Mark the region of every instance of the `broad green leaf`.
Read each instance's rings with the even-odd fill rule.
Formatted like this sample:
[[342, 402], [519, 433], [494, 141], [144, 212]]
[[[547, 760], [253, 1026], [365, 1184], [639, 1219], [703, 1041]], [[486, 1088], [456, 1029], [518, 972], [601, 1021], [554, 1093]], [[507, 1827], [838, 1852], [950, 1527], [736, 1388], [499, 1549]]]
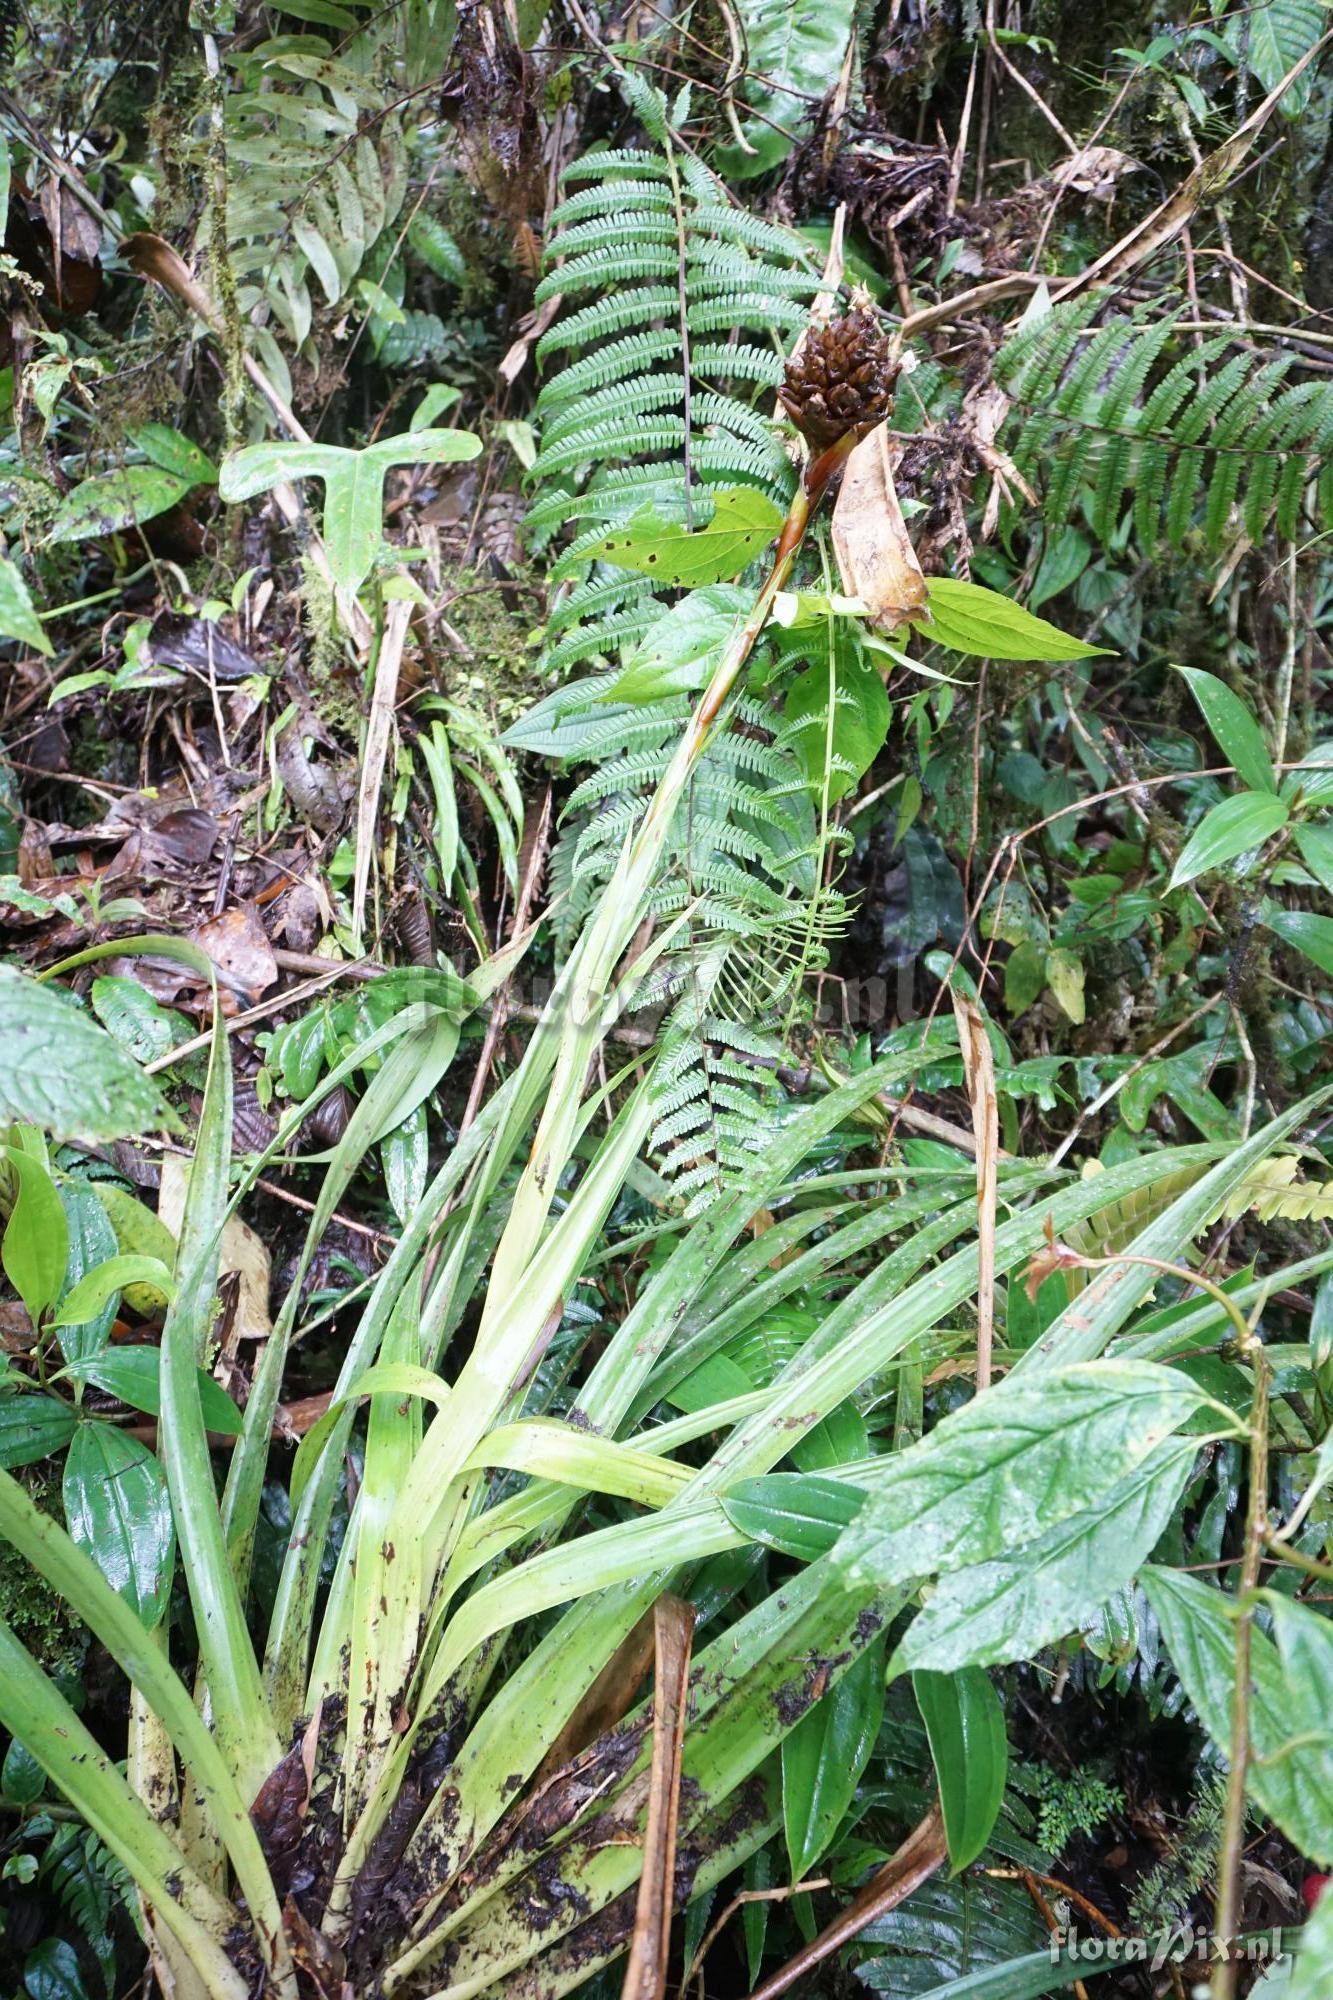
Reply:
[[193, 1036], [193, 1028], [182, 1014], [157, 1002], [136, 979], [118, 976], [101, 976], [92, 982], [90, 998], [94, 1014], [139, 1063], [148, 1063], [158, 1059]]
[[663, 521], [651, 506], [639, 510], [626, 526], [580, 552], [581, 562], [603, 561], [653, 577], [661, 585], [698, 586], [731, 580], [766, 550], [780, 529], [784, 518], [772, 501], [754, 488], [720, 490], [714, 497], [714, 514], [709, 524], [690, 531], [682, 524]]
[[3, 1766], [0, 1770], [0, 1789], [6, 1799], [16, 1804], [29, 1804], [41, 1796], [46, 1784], [45, 1774], [40, 1765], [20, 1740], [14, 1738], [5, 1754]]
[[1047, 976], [1046, 955], [1036, 943], [1024, 940], [1013, 949], [1005, 964], [1005, 982], [1004, 995], [1006, 1012], [1012, 1017], [1020, 1015], [1034, 1003], [1046, 986]]
[[727, 583], [696, 589], [654, 621], [620, 672], [596, 697], [600, 701], [638, 704], [657, 701], [674, 694], [698, 691], [705, 686], [720, 652], [752, 605], [752, 594]]
[[131, 465], [89, 477], [65, 495], [55, 513], [47, 539], [53, 543], [71, 542], [109, 534], [151, 519], [169, 510], [188, 492], [194, 482], [156, 465]]
[[61, 1493], [70, 1537], [90, 1555], [112, 1588], [135, 1609], [147, 1627], [155, 1625], [167, 1607], [175, 1550], [175, 1530], [166, 1479], [158, 1460], [139, 1440], [105, 1422], [87, 1421], [78, 1426], [66, 1457]]
[[14, 640], [45, 656], [50, 656], [53, 648], [39, 620], [23, 578], [14, 563], [7, 558], [0, 558], [0, 639]]
[[929, 580], [927, 611], [910, 622], [923, 638], [960, 653], [999, 660], [1064, 662], [1107, 653], [1109, 649], [1089, 645], [1070, 636], [1002, 594], [961, 579], [938, 577]]
[[724, 1510], [735, 1527], [755, 1541], [803, 1561], [811, 1561], [833, 1548], [841, 1532], [860, 1510], [866, 1496], [863, 1488], [815, 1474], [775, 1474], [739, 1482], [721, 1497]]
[[1276, 792], [1278, 784], [1260, 727], [1247, 706], [1233, 690], [1217, 677], [1201, 669], [1178, 666], [1178, 671], [1188, 683], [1207, 723], [1225, 758], [1233, 765], [1246, 786], [1257, 792]]
[[1082, 1024], [1086, 1017], [1085, 984], [1085, 967], [1078, 954], [1065, 948], [1056, 948], [1046, 954], [1044, 965], [1046, 979], [1063, 1013], [1076, 1025]]
[[818, 659], [791, 684], [784, 706], [785, 736], [789, 739], [812, 791], [819, 797], [824, 793], [827, 772], [828, 803], [835, 804], [854, 787], [885, 743], [890, 720], [890, 708], [884, 683], [845, 621], [832, 625], [825, 659]]
[[[1328, 27], [1328, 12], [1319, 0], [1262, 0], [1242, 18], [1228, 16], [1223, 33], [1238, 63], [1243, 63], [1264, 94], [1275, 88]], [[1315, 85], [1315, 68], [1311, 65], [1283, 95], [1278, 106], [1284, 118], [1296, 118], [1306, 108]]]
[[109, 1302], [114, 1300], [130, 1285], [147, 1285], [168, 1301], [175, 1295], [171, 1269], [159, 1259], [137, 1255], [116, 1254], [92, 1269], [62, 1300], [56, 1323], [61, 1326], [80, 1326], [97, 1319]]
[[[1070, 1991], [1081, 1983], [1121, 1969], [1120, 1959], [1103, 1954], [1094, 1959], [1085, 1953], [1075, 1954], [1045, 1949], [929, 1987], [929, 2000], [1043, 2000], [1043, 1996]], [[858, 1976], [875, 1991], [895, 1992], [893, 1978], [899, 1963], [886, 1958], [858, 1968]], [[881, 1966], [889, 1973], [888, 1984], [868, 1976]]]
[[54, 1454], [67, 1444], [76, 1426], [75, 1412], [69, 1404], [42, 1393], [20, 1393], [0, 1399], [0, 1468], [18, 1468]]
[[359, 450], [319, 444], [278, 441], [246, 447], [229, 455], [223, 462], [219, 482], [220, 496], [229, 503], [240, 502], [287, 480], [318, 478], [325, 484], [324, 532], [334, 578], [343, 589], [353, 595], [371, 571], [383, 538], [383, 484], [386, 471], [398, 464], [460, 462], [476, 457], [481, 448], [481, 439], [465, 431], [421, 429], [385, 439]]
[[835, 1685], [818, 1700], [783, 1739], [781, 1752], [784, 1825], [793, 1882], [801, 1880], [828, 1849], [852, 1800], [878, 1733], [886, 1699], [884, 1645], [882, 1639], [868, 1647]]
[[[92, 1191], [107, 1215], [114, 1233], [117, 1250], [123, 1254], [148, 1256], [159, 1260], [174, 1270], [176, 1251], [175, 1238], [166, 1224], [134, 1195], [110, 1182], [100, 1181], [92, 1184]], [[125, 1302], [133, 1312], [145, 1318], [161, 1311], [167, 1305], [165, 1296], [151, 1287], [132, 1285], [125, 1289]]]
[[[900, 2000], [908, 1993], [934, 1996], [946, 1980], [965, 1988], [969, 1978], [984, 1978], [1040, 1947], [1050, 1972], [1049, 1933], [1021, 1884], [970, 1872], [955, 1878], [936, 1873], [905, 1901], [868, 1924], [856, 1944], [858, 1982]], [[871, 1947], [887, 1947], [891, 1955], [866, 1962], [862, 1955]]]
[[[116, 1236], [105, 1210], [90, 1186], [69, 1180], [62, 1185], [59, 1193], [69, 1229], [69, 1249], [63, 1288], [57, 1307], [63, 1311], [66, 1301], [92, 1271], [117, 1254]], [[109, 1339], [115, 1317], [115, 1299], [108, 1299], [101, 1311], [60, 1336], [61, 1350], [66, 1362], [100, 1351]]]
[[1168, 887], [1177, 888], [1259, 846], [1285, 825], [1289, 814], [1286, 804], [1270, 792], [1247, 791], [1224, 800], [1207, 812], [1189, 838], [1176, 861]]
[[1053, 1528], [1097, 1506], [1208, 1398], [1182, 1374], [1150, 1364], [1102, 1360], [1057, 1368], [1033, 1383], [1013, 1377], [947, 1416], [917, 1445], [876, 1466], [869, 1499], [838, 1547], [838, 1565], [853, 1580], [924, 1577], [985, 1561], [1032, 1543]]
[[95, 1024], [68, 996], [9, 967], [0, 964], [0, 1121], [33, 1124], [57, 1140], [93, 1143], [175, 1127], [177, 1122], [153, 1080], [143, 1075], [107, 1032]]
[[1028, 1546], [1014, 1547], [1002, 1557], [944, 1575], [907, 1632], [891, 1663], [891, 1672], [923, 1667], [945, 1672], [1026, 1659], [1091, 1622], [1107, 1599], [1129, 1582], [1165, 1530], [1191, 1474], [1197, 1453], [1197, 1441], [1187, 1438], [1161, 1450], [1085, 1512], [1066, 1519]]
[[1325, 892], [1333, 895], [1333, 828], [1325, 824], [1315, 825], [1300, 823], [1293, 828], [1293, 838], [1305, 864]]
[[428, 1179], [429, 1141], [425, 1105], [417, 1105], [407, 1118], [381, 1141], [380, 1148], [385, 1177], [385, 1186], [393, 1212], [400, 1225], [405, 1223], [422, 1199]]
[[34, 1329], [38, 1328], [43, 1314], [57, 1301], [64, 1285], [69, 1252], [69, 1233], [65, 1213], [53, 1181], [42, 1162], [15, 1146], [0, 1149], [9, 1173], [16, 1178], [17, 1194], [0, 1242], [0, 1259], [5, 1273], [26, 1308]]
[[729, 178], [748, 178], [767, 172], [785, 159], [808, 130], [817, 99], [832, 91], [838, 82], [855, 21], [854, 0], [827, 0], [827, 4], [811, 8], [796, 0], [740, 0], [737, 9], [747, 66], [735, 92], [744, 144], [728, 142], [718, 147], [720, 167]]
[[984, 1850], [1002, 1805], [1008, 1769], [1008, 1748], [1003, 1709], [988, 1676], [978, 1667], [968, 1666], [948, 1675], [921, 1669], [913, 1674], [913, 1691], [926, 1728], [937, 1780], [952, 1871], [956, 1875]]
[[135, 446], [156, 465], [193, 485], [216, 484], [218, 476], [217, 466], [196, 444], [172, 427], [159, 422], [150, 422], [133, 429], [129, 435]]
[[1076, 527], [1064, 526], [1047, 532], [1041, 560], [1028, 596], [1029, 608], [1035, 613], [1043, 603], [1060, 594], [1075, 582], [1086, 568], [1091, 555], [1091, 543]]
[[[1307, 1687], [1286, 1666], [1277, 1646], [1258, 1628], [1251, 1629], [1249, 1721], [1251, 1756], [1247, 1769], [1247, 1790], [1264, 1813], [1273, 1819], [1302, 1852], [1326, 1867], [1333, 1862], [1333, 1738], [1330, 1731], [1326, 1681]], [[1160, 1624], [1167, 1649], [1205, 1730], [1225, 1756], [1230, 1741], [1237, 1610], [1235, 1600], [1195, 1576], [1154, 1566], [1144, 1571], [1141, 1582]], [[1333, 1634], [1318, 1647], [1324, 1676]]]
[[1333, 976], [1333, 919], [1306, 911], [1289, 911], [1270, 909], [1265, 919], [1266, 926], [1291, 946], [1302, 953], [1325, 973]]
[[[155, 1416], [161, 1412], [160, 1350], [156, 1345], [119, 1345], [73, 1364], [67, 1372], [77, 1380], [91, 1384], [115, 1396], [129, 1406]], [[227, 1436], [239, 1435], [243, 1421], [240, 1409], [212, 1376], [202, 1369], [198, 1371], [198, 1388], [205, 1426], [209, 1431]]]
[[461, 285], [467, 277], [468, 267], [465, 257], [448, 231], [436, 217], [418, 207], [413, 213], [407, 227], [407, 242], [428, 269], [447, 283]]
[[80, 1970], [78, 1955], [73, 1945], [63, 1939], [48, 1937], [40, 1942], [27, 1956], [24, 1965], [24, 1987], [30, 2000], [92, 2000]]

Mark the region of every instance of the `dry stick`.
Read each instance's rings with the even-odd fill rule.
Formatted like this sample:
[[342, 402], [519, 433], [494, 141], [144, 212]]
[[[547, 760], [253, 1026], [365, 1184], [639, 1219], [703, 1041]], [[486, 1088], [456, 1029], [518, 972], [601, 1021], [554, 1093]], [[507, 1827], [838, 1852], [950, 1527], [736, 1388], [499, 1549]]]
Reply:
[[673, 1907], [682, 1756], [692, 1635], [696, 1614], [693, 1606], [666, 1593], [654, 1605], [655, 1678], [653, 1700], [653, 1741], [649, 1797], [633, 1934], [622, 1990], [622, 2000], [664, 2000], [669, 1959], [669, 1938]]
[[742, 1891], [735, 1894], [722, 1913], [713, 1923], [695, 1953], [681, 1983], [682, 2000], [688, 1991], [691, 1981], [697, 1978], [699, 1985], [699, 2000], [705, 2000], [703, 1964], [714, 1943], [734, 1914], [751, 1903], [786, 1901], [799, 1894], [806, 1894], [829, 1888], [832, 1884], [829, 1877], [817, 1877], [789, 1885]]
[[948, 1854], [938, 1800], [891, 1858], [870, 1880], [847, 1908], [809, 1944], [803, 1947], [784, 1967], [751, 1993], [750, 2000], [773, 2000], [883, 1914], [896, 1907], [942, 1865]]
[[946, 202], [946, 215], [951, 218], [956, 211], [973, 105], [977, 70], [977, 52], [974, 44], [965, 96], [960, 118], [957, 142], [951, 160]]
[[1243, 162], [1289, 88], [1333, 41], [1333, 32], [1325, 35], [1298, 60], [1228, 140], [1202, 159], [1177, 190], [1082, 272], [1051, 290], [1053, 304], [1094, 283], [1112, 283], [1127, 275], [1177, 238], [1204, 202], [1222, 193]]
[[360, 953], [371, 857], [379, 806], [380, 789], [393, 723], [402, 657], [413, 606], [406, 598], [391, 601], [379, 640], [369, 714], [363, 752], [361, 779], [358, 796], [352, 906], [353, 947]]
[[1010, 77], [1037, 107], [1065, 146], [1068, 154], [1073, 155], [1079, 150], [1077, 144], [1033, 85], [1022, 74], [1006, 54], [998, 39], [995, 18], [995, 0], [988, 0], [985, 29], [987, 44], [991, 54]]
[[[1047, 1901], [1037, 1878], [1027, 1871], [1019, 1871], [1019, 1877], [1044, 1923], [1053, 1941], [1057, 1938], [1060, 1928], [1054, 1912]], [[1087, 1987], [1081, 1979], [1075, 1979], [1072, 1989], [1077, 2000], [1088, 2000]]]
[[1073, 1126], [1052, 1154], [1049, 1163], [1052, 1168], [1057, 1167], [1066, 1156], [1089, 1121], [1119, 1094], [1132, 1078], [1157, 1057], [1173, 1042], [1224, 1001], [1226, 994], [1218, 993], [1195, 1009], [1153, 1043], [1126, 1072], [1114, 1080], [1082, 1111]]
[[963, 1059], [964, 1077], [971, 1104], [975, 1139], [978, 1212], [978, 1284], [976, 1362], [976, 1386], [978, 1393], [991, 1386], [996, 1262], [995, 1251], [997, 1195], [998, 1107], [992, 1051], [981, 1010], [971, 998], [955, 993], [953, 999]]
[[[328, 962], [326, 971], [225, 1021], [224, 1030], [229, 1035], [269, 1017], [310, 997], [346, 976], [355, 978], [364, 975], [369, 960], [341, 964]], [[214, 1036], [211, 1030], [197, 1035], [143, 1066], [145, 1074], [152, 1075], [172, 1066], [193, 1054], [211, 1046]]]

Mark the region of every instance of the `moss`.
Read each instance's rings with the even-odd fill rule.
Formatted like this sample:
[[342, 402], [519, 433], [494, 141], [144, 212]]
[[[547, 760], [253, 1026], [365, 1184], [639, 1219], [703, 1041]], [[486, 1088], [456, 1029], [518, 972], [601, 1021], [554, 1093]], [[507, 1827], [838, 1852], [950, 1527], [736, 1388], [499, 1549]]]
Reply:
[[[23, 1645], [51, 1676], [77, 1679], [81, 1678], [90, 1635], [65, 1602], [11, 1545], [0, 1540], [0, 1613]], [[29, 1495], [41, 1510], [59, 1519], [62, 1513], [56, 1482], [30, 1473], [23, 1476]]]

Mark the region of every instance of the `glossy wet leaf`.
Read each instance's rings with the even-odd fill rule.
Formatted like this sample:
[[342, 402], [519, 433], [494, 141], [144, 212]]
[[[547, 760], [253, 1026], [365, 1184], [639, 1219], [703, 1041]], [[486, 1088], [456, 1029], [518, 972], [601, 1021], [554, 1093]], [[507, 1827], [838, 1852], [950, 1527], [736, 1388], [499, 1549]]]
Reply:
[[781, 1757], [785, 1835], [793, 1882], [805, 1877], [828, 1848], [852, 1800], [877, 1736], [885, 1701], [885, 1661], [883, 1641], [872, 1643], [783, 1739]]
[[1288, 816], [1287, 804], [1270, 792], [1247, 791], [1222, 801], [1208, 812], [1190, 836], [1175, 863], [1169, 886], [1176, 889], [1258, 847], [1286, 824]]
[[1186, 1376], [1151, 1364], [1104, 1361], [1055, 1369], [1032, 1384], [1012, 1378], [944, 1418], [923, 1440], [878, 1466], [870, 1497], [838, 1551], [838, 1563], [849, 1576], [886, 1578], [925, 1577], [1001, 1556], [1097, 1505], [1206, 1399]]
[[[119, 1345], [77, 1363], [69, 1372], [78, 1380], [91, 1384], [119, 1398], [130, 1407], [156, 1416], [161, 1411], [160, 1350], [156, 1345]], [[209, 1431], [230, 1436], [239, 1435], [243, 1420], [241, 1411], [217, 1381], [205, 1371], [198, 1370], [198, 1387], [205, 1425]]]
[[1277, 792], [1277, 782], [1272, 763], [1260, 728], [1249, 708], [1230, 687], [1216, 676], [1201, 669], [1178, 666], [1178, 671], [1187, 682], [1214, 737], [1226, 760], [1234, 766], [1245, 785], [1254, 791]]
[[75, 1429], [76, 1417], [71, 1405], [50, 1395], [35, 1392], [10, 1395], [0, 1401], [0, 1467], [12, 1469], [32, 1463], [57, 1452], [67, 1444]]
[[1003, 1708], [989, 1677], [979, 1667], [967, 1666], [946, 1674], [923, 1669], [912, 1674], [913, 1690], [927, 1732], [939, 1790], [952, 1871], [957, 1874], [981, 1853], [990, 1837], [1003, 1800], [1008, 1768], [1008, 1748]]
[[[68, 1301], [92, 1273], [117, 1256], [117, 1240], [107, 1213], [90, 1186], [69, 1180], [60, 1187], [60, 1197], [69, 1230], [69, 1248], [64, 1282], [56, 1316], [57, 1324], [62, 1320]], [[109, 1338], [115, 1318], [116, 1298], [109, 1293], [100, 1305], [77, 1325], [71, 1324], [60, 1333], [60, 1350], [67, 1361], [102, 1350]]]
[[1333, 977], [1333, 919], [1310, 911], [1272, 909], [1265, 918], [1266, 926], [1289, 945], [1309, 959], [1325, 974]]
[[0, 1241], [0, 1265], [22, 1301], [35, 1329], [63, 1290], [69, 1250], [69, 1233], [65, 1212], [52, 1179], [42, 1162], [17, 1147], [0, 1148], [0, 1156], [18, 1189]]
[[151, 519], [167, 511], [185, 496], [195, 481], [153, 464], [128, 466], [92, 476], [70, 490], [58, 506], [47, 538], [54, 543], [72, 542], [109, 534]]
[[161, 1464], [143, 1443], [109, 1424], [90, 1420], [78, 1426], [66, 1457], [61, 1490], [69, 1536], [90, 1555], [112, 1588], [132, 1605], [146, 1626], [155, 1625], [167, 1606], [175, 1547], [175, 1535], [170, 1498]]
[[833, 1547], [844, 1527], [857, 1515], [866, 1496], [863, 1489], [842, 1481], [834, 1481], [815, 1474], [775, 1474], [739, 1482], [722, 1495], [722, 1504], [732, 1524], [751, 1539], [803, 1561], [812, 1561]]
[[120, 1294], [129, 1286], [147, 1286], [169, 1301], [174, 1294], [174, 1284], [170, 1268], [159, 1259], [138, 1255], [113, 1254], [95, 1266], [61, 1301], [57, 1322], [62, 1327], [79, 1327], [98, 1320], [109, 1304], [113, 1306]]
[[942, 1672], [1026, 1659], [1092, 1621], [1105, 1601], [1128, 1583], [1167, 1527], [1194, 1465], [1197, 1447], [1188, 1439], [1169, 1445], [1121, 1482], [1094, 1507], [1059, 1523], [1030, 1544], [1016, 1547], [995, 1560], [953, 1571], [941, 1578], [902, 1641], [891, 1665], [895, 1671], [923, 1667]]

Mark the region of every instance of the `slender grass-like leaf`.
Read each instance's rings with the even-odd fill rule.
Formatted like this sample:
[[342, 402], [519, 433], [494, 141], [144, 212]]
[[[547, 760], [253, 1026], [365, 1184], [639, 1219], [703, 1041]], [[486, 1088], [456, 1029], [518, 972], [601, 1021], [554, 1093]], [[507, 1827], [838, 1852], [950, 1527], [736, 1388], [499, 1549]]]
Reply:
[[[147, 1812], [108, 1757], [4, 1621], [0, 1619], [0, 1723], [30, 1750], [47, 1774], [126, 1869], [156, 1913], [170, 1927], [213, 2000], [246, 2000], [250, 1985], [230, 1964], [221, 1942], [237, 1918], [188, 1867], [167, 1832]], [[294, 1986], [278, 1984], [274, 1990], [294, 1992]]]

